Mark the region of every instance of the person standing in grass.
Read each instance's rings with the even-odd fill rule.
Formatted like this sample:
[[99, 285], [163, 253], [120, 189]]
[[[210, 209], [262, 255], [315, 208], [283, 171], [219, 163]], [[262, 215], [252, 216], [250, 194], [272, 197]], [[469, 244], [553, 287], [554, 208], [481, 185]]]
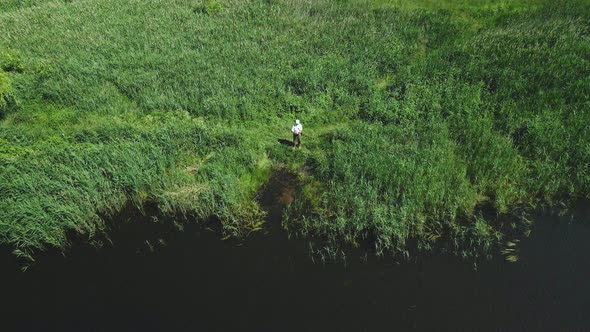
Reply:
[[291, 132], [292, 130], [293, 136], [293, 146], [299, 148], [301, 144], [301, 137], [303, 129], [299, 119], [297, 119], [292, 127]]

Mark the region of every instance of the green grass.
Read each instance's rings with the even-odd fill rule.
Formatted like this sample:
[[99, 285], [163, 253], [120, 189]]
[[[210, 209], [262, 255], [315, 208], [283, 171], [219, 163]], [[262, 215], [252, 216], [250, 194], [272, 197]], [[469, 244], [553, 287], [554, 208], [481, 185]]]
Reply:
[[[539, 205], [564, 203], [590, 195], [590, 131], [590, 99], [590, 6], [584, 1], [551, 2], [540, 0], [498, 1], [373, 1], [174, 0], [170, 1], [108, 0], [41, 0], [33, 1], [3, 1], [0, 8], [0, 242], [13, 246], [18, 254], [28, 257], [47, 246], [66, 248], [70, 231], [91, 237], [105, 230], [104, 220], [129, 204], [155, 203], [162, 212], [204, 218], [219, 217], [227, 234], [239, 236], [259, 227], [265, 216], [255, 197], [276, 167], [285, 167], [301, 175], [303, 187], [285, 215], [284, 225], [291, 233], [324, 239], [333, 246], [370, 240], [377, 252], [410, 255], [415, 248], [428, 249], [450, 239], [458, 253], [471, 256], [501, 239], [508, 224], [480, 211], [489, 206], [500, 216], [516, 216]], [[289, 138], [292, 119], [300, 118], [305, 126], [304, 147], [296, 152], [277, 141]]]

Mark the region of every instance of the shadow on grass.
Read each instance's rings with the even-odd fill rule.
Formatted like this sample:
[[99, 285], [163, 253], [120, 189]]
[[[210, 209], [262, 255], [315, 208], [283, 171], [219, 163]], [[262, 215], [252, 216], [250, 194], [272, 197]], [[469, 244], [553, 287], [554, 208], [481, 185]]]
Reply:
[[280, 144], [292, 147], [293, 146], [293, 142], [286, 139], [278, 139], [278, 141]]

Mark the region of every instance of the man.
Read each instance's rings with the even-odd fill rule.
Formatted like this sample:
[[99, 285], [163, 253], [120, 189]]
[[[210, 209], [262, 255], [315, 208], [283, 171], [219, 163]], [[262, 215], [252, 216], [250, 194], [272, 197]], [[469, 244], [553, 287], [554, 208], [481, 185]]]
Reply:
[[297, 119], [291, 130], [293, 134], [293, 144], [294, 148], [295, 146], [299, 148], [301, 144], [301, 137], [303, 129], [302, 124], [301, 126], [300, 121], [301, 120]]

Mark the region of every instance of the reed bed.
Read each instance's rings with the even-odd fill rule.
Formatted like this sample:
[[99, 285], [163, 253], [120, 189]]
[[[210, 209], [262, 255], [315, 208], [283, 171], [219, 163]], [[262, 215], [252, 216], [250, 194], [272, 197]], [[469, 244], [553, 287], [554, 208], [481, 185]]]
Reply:
[[[585, 1], [373, 1], [173, 0], [169, 1], [109, 0], [64, 1], [50, 0], [6, 1], [0, 4], [0, 240], [15, 247], [15, 253], [27, 257], [49, 245], [66, 249], [71, 231], [91, 238], [98, 232], [109, 232], [104, 221], [128, 204], [154, 203], [161, 212], [199, 218], [218, 217], [228, 235], [240, 236], [258, 228], [265, 218], [256, 196], [276, 166], [299, 172], [303, 185], [282, 222], [291, 233], [326, 239], [330, 246], [369, 241], [377, 252], [408, 256], [416, 249], [431, 249], [444, 239], [452, 242], [457, 252], [466, 256], [492, 247], [515, 222], [500, 222], [497, 216], [522, 217], [525, 210], [542, 205], [561, 205], [590, 195], [589, 75], [590, 71], [590, 7]], [[281, 143], [295, 117], [305, 125], [304, 148], [295, 151]]]

